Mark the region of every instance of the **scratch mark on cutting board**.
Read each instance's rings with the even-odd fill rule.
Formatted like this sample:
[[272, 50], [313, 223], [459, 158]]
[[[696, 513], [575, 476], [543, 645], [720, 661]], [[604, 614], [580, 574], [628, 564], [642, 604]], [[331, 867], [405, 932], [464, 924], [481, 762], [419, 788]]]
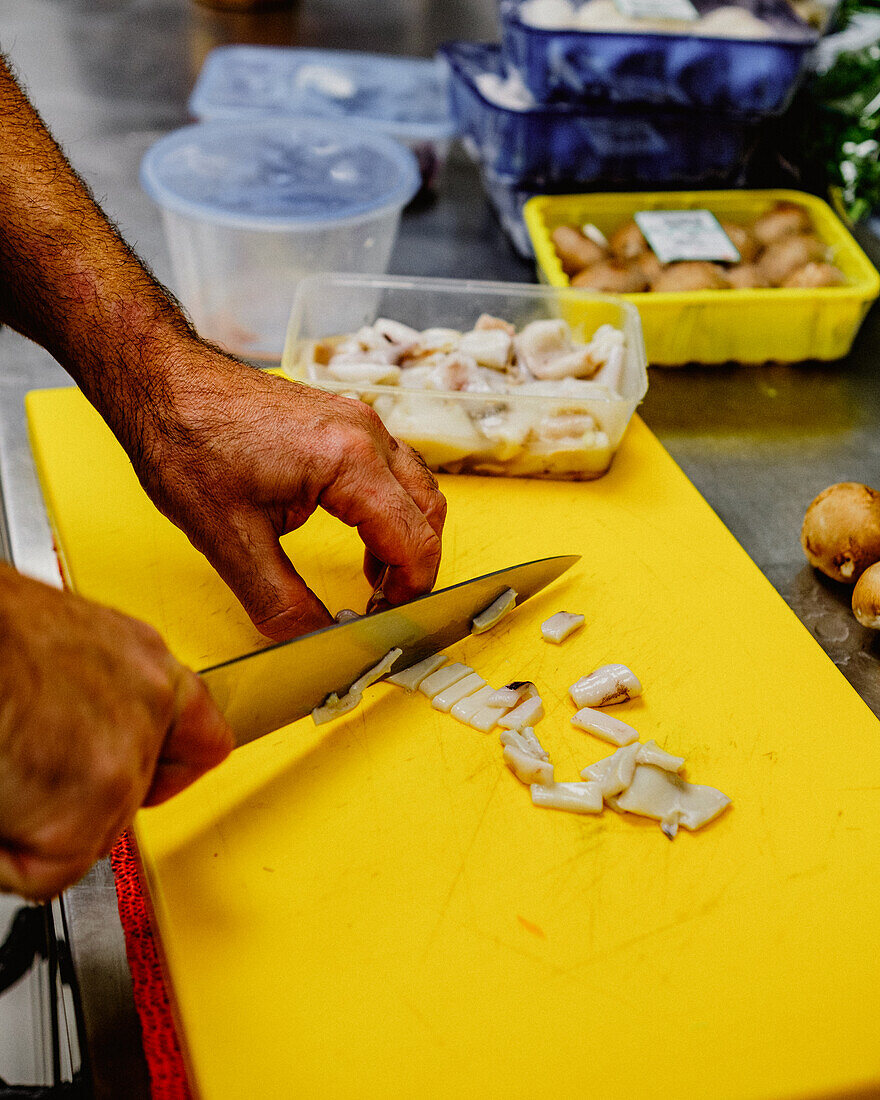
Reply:
[[485, 800], [477, 822], [465, 847], [457, 870], [450, 883], [440, 907], [438, 918], [426, 940], [422, 955], [423, 960], [426, 958], [442, 923], [449, 905], [458, 885], [464, 874], [468, 858], [473, 848], [503, 775], [499, 770]]

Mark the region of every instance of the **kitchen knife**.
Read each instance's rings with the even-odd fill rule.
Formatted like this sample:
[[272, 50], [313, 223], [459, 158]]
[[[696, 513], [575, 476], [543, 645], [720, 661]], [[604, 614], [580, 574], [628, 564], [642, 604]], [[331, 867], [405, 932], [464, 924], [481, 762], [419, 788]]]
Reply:
[[469, 635], [473, 618], [510, 587], [517, 593], [517, 606], [543, 588], [580, 559], [578, 555], [551, 557], [510, 567], [422, 596], [405, 604], [350, 621], [339, 623], [286, 642], [223, 662], [198, 674], [230, 725], [240, 746], [309, 714], [333, 691], [342, 696], [353, 682], [382, 659], [395, 646], [404, 650], [391, 671], [399, 671]]

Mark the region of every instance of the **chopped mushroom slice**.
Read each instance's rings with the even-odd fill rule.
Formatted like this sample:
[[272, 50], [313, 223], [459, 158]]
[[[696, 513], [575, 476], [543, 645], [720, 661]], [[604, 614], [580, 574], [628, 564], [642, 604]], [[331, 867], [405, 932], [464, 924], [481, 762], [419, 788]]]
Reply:
[[570, 719], [573, 725], [602, 739], [619, 746], [625, 746], [637, 741], [639, 737], [638, 732], [627, 724], [599, 710], [583, 707]]
[[360, 614], [349, 608], [343, 608], [338, 611], [335, 616], [335, 621], [338, 623], [353, 621], [362, 617]]
[[437, 694], [466, 676], [472, 674], [474, 670], [470, 667], [459, 662], [455, 662], [427, 676], [419, 685], [418, 690], [432, 699]]
[[425, 678], [448, 662], [448, 658], [440, 652], [430, 656], [402, 671], [387, 677], [387, 681], [403, 688], [408, 692], [415, 692]]
[[520, 730], [503, 729], [499, 737], [502, 746], [511, 746], [526, 754], [534, 757], [539, 760], [549, 761], [549, 755], [543, 748], [534, 733], [532, 727], [525, 727]]
[[640, 746], [636, 759], [637, 764], [649, 764], [670, 772], [678, 773], [684, 768], [685, 758], [672, 755], [659, 747], [654, 740], [651, 740]]
[[616, 795], [629, 786], [633, 777], [639, 752], [642, 746], [634, 743], [620, 748], [614, 753], [583, 769], [580, 774], [583, 779], [597, 783], [604, 798]]
[[503, 758], [505, 763], [518, 779], [526, 785], [538, 785], [545, 786], [554, 783], [554, 767], [548, 761], [542, 760], [524, 752], [514, 745], [505, 745], [503, 751]]
[[556, 613], [542, 623], [541, 628], [542, 637], [547, 641], [559, 644], [585, 623], [585, 615], [562, 611]]
[[720, 814], [730, 803], [730, 798], [717, 789], [709, 786], [693, 784], [670, 772], [648, 764], [637, 764], [631, 785], [619, 795], [608, 801], [616, 811], [625, 811], [659, 820], [664, 833], [671, 839], [676, 835], [679, 825], [691, 830], [699, 829]]
[[600, 813], [603, 807], [603, 798], [599, 785], [594, 782], [571, 782], [569, 783], [555, 783], [550, 786], [534, 784], [531, 787], [533, 805], [579, 813]]
[[495, 689], [487, 701], [488, 705], [498, 706], [502, 706], [510, 708], [514, 707], [520, 702], [520, 693], [511, 686], [506, 686], [496, 690]]
[[625, 701], [641, 695], [643, 686], [629, 668], [622, 664], [608, 664], [581, 678], [569, 688], [571, 697], [577, 707], [601, 707]]
[[476, 616], [472, 622], [471, 634], [479, 634], [485, 632], [491, 628], [514, 608], [517, 594], [512, 588], [508, 588], [486, 608]]
[[362, 675], [349, 689], [351, 693], [362, 694], [367, 687], [381, 679], [388, 672], [402, 652], [401, 648], [394, 648], [388, 652], [382, 660]]
[[488, 700], [495, 690], [487, 683], [486, 686], [467, 696], [453, 706], [450, 712], [453, 717], [466, 724], [470, 724], [471, 718], [488, 705]]
[[340, 697], [335, 692], [329, 694], [323, 703], [312, 711], [312, 715], [315, 725], [324, 724], [354, 709], [361, 701], [362, 695], [349, 692]]
[[535, 690], [535, 694], [525, 700], [512, 710], [502, 716], [499, 720], [498, 724], [505, 728], [514, 729], [520, 729], [527, 726], [533, 726], [544, 717], [544, 710], [541, 698]]
[[505, 717], [507, 708], [503, 707], [495, 707], [487, 705], [476, 711], [467, 722], [470, 726], [483, 732], [488, 732]]
[[317, 726], [328, 722], [355, 708], [360, 702], [365, 689], [383, 677], [402, 653], [401, 649], [393, 648], [377, 664], [368, 670], [352, 684], [348, 691], [340, 698], [337, 693], [330, 693], [323, 703], [312, 711], [313, 720]]
[[486, 681], [475, 671], [435, 695], [432, 700], [432, 706], [443, 712], [449, 712], [453, 706], [464, 698], [486, 685]]

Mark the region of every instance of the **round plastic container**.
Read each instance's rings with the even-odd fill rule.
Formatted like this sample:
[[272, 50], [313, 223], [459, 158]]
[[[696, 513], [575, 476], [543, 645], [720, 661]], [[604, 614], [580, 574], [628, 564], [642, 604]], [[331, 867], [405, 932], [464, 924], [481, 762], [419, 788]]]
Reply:
[[167, 134], [148, 150], [141, 165], [141, 185], [161, 209], [178, 296], [200, 334], [239, 356], [266, 361], [280, 361], [295, 286], [303, 275], [326, 271], [385, 273], [403, 209], [420, 187], [419, 167], [413, 154], [393, 139], [344, 122], [306, 118], [241, 122], [215, 121], [198, 123]]

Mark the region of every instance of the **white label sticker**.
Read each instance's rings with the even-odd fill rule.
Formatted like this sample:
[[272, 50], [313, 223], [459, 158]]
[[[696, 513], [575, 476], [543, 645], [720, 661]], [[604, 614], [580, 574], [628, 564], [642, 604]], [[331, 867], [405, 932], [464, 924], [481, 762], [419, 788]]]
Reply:
[[613, 0], [620, 13], [633, 19], [674, 20], [693, 21], [699, 18], [699, 12], [690, 0]]
[[704, 209], [690, 210], [664, 210], [642, 211], [635, 214], [634, 218], [651, 248], [661, 263], [688, 260], [739, 262], [740, 255], [713, 213]]

